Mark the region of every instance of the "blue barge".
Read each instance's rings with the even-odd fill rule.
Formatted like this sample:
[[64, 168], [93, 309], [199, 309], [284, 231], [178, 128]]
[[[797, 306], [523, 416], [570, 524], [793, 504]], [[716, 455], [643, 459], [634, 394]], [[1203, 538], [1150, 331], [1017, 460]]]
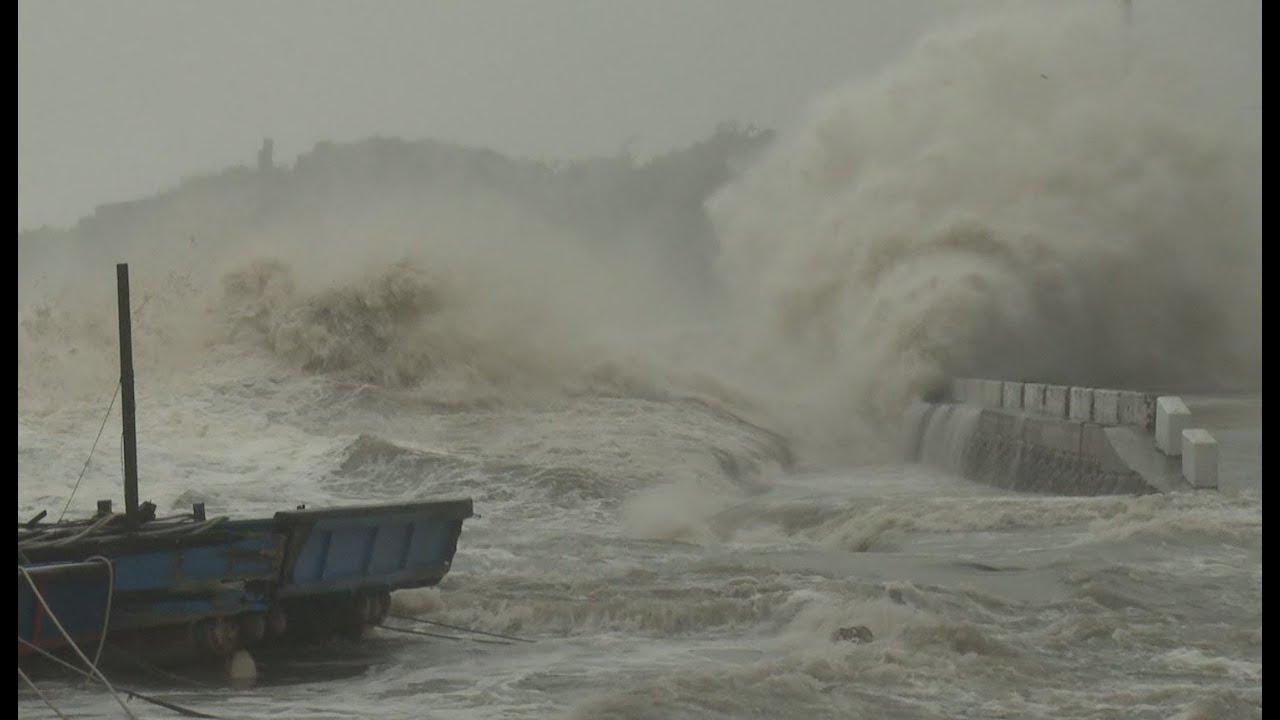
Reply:
[[112, 512], [110, 501], [100, 501], [97, 516], [80, 521], [44, 523], [41, 516], [18, 525], [19, 665], [43, 652], [64, 651], [96, 656], [107, 645], [158, 657], [225, 657], [241, 650], [339, 635], [358, 636], [366, 626], [379, 624], [388, 614], [392, 590], [437, 586], [451, 569], [464, 521], [474, 515], [471, 498], [381, 505], [310, 509], [300, 506], [258, 520], [206, 516], [204, 504], [195, 504], [187, 515], [157, 520], [154, 505], [138, 502], [134, 405], [127, 265], [118, 265], [126, 512]]

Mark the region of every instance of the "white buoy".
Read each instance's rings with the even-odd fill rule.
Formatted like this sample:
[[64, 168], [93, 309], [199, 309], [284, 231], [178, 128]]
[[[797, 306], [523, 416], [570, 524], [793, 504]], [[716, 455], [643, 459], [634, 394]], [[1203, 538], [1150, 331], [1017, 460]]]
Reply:
[[242, 687], [251, 686], [256, 680], [257, 673], [256, 662], [247, 650], [241, 649], [233, 653], [226, 662], [227, 677], [233, 686]]

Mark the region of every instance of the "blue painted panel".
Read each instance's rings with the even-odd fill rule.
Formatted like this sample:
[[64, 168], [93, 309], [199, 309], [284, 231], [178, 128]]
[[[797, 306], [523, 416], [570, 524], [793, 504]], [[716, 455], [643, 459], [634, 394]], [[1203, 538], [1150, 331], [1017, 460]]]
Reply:
[[117, 612], [113, 611], [112, 628], [146, 627], [170, 624], [208, 617], [232, 615], [242, 612], [266, 612], [269, 608], [269, 600], [260, 594], [228, 590], [223, 592], [196, 598], [180, 598], [174, 597], [152, 600], [145, 603], [122, 608]]
[[254, 536], [235, 541], [208, 546], [127, 554], [112, 558], [116, 568], [116, 589], [122, 593], [161, 590], [179, 591], [209, 586], [210, 582], [225, 579], [274, 579], [276, 571], [275, 563], [270, 554], [274, 543], [269, 536]]
[[369, 565], [369, 572], [374, 575], [392, 572], [401, 568], [404, 561], [404, 550], [411, 525], [406, 523], [387, 526], [378, 533], [371, 554]]
[[326, 531], [311, 532], [288, 574], [287, 581], [295, 583], [300, 582], [312, 582], [322, 577], [330, 543], [330, 533]]
[[358, 526], [356, 527], [339, 527], [331, 530], [332, 535], [329, 545], [328, 559], [319, 579], [326, 581], [347, 579], [364, 576], [366, 549], [372, 531], [376, 530], [376, 527]]
[[[108, 570], [104, 564], [94, 563], [83, 565], [61, 563], [56, 565], [72, 572], [42, 572], [39, 566], [28, 568], [39, 592], [65, 630], [79, 643], [97, 639], [103, 627], [108, 594]], [[65, 644], [65, 638], [36, 596], [26, 578], [20, 573], [18, 577], [18, 637], [46, 649], [59, 647]], [[35, 652], [19, 642], [19, 656]]]
[[447, 571], [454, 552], [463, 521], [405, 513], [368, 516], [329, 517], [318, 520], [308, 535], [281, 589], [282, 594], [293, 595], [309, 592], [323, 592], [372, 586], [389, 587], [418, 586], [436, 581]]
[[435, 566], [442, 565], [451, 560], [453, 549], [453, 539], [457, 536], [459, 521], [425, 521], [417, 523], [405, 567]]

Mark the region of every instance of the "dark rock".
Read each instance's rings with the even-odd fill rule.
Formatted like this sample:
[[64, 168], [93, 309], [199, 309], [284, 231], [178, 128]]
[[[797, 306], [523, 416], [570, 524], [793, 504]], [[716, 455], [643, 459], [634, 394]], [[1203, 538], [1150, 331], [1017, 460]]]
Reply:
[[840, 628], [832, 634], [832, 642], [847, 641], [861, 644], [870, 642], [874, 639], [872, 631], [868, 627], [860, 625]]

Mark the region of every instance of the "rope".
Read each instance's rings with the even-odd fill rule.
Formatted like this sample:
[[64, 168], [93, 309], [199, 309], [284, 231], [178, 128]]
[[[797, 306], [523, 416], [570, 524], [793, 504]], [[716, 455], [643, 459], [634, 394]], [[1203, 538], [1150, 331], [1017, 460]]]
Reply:
[[27, 548], [57, 547], [67, 545], [92, 533], [114, 520], [124, 516], [119, 513], [112, 513], [101, 517], [82, 530], [72, 535], [60, 538], [42, 541], [38, 540], [32, 540], [21, 544]]
[[175, 704], [142, 694], [132, 690], [126, 690], [126, 693], [132, 698], [136, 697], [150, 703], [173, 711], [185, 717], [200, 718], [215, 720], [221, 720], [220, 716], [212, 715], [189, 709]]
[[119, 393], [121, 384], [117, 382], [113, 395], [97, 435], [77, 481], [58, 519], [59, 522], [65, 514], [86, 472], [98, 443], [114, 405], [115, 400]]
[[[219, 716], [206, 714], [140, 693], [135, 690], [121, 687], [120, 690], [126, 693], [131, 698], [137, 698], [149, 703], [172, 710], [187, 717], [208, 718], [215, 720], [224, 720]], [[18, 641], [23, 644], [63, 667], [88, 679], [98, 681], [92, 675], [43, 649], [19, 637]]]
[[148, 537], [163, 536], [186, 533], [192, 535], [197, 535], [209, 530], [218, 525], [229, 520], [229, 516], [216, 516], [192, 525], [186, 524], [182, 524], [171, 527], [147, 530], [144, 534]]
[[[23, 680], [58, 717], [65, 720], [68, 717], [58, 709], [24, 672], [20, 666], [18, 672], [19, 677]], [[23, 639], [19, 638], [20, 642]]]
[[379, 624], [377, 627], [387, 630], [409, 634], [439, 638], [460, 641], [464, 640], [464, 638], [433, 633], [405, 628], [399, 628], [383, 624]]
[[407, 628], [400, 628], [383, 624], [380, 624], [375, 626], [383, 629], [407, 634], [459, 641], [470, 640], [476, 642], [490, 644], [510, 645], [513, 643], [494, 640], [488, 640], [477, 638], [466, 638], [435, 633]]
[[106, 566], [108, 574], [108, 588], [102, 628], [99, 635], [99, 643], [93, 659], [93, 665], [95, 669], [99, 663], [108, 632], [114, 592], [114, 567], [108, 558], [101, 556], [91, 556], [85, 561], [100, 561]]
[[31, 576], [25, 567], [19, 566], [18, 571], [25, 579], [48, 616], [54, 623], [71, 647], [90, 669], [104, 684], [129, 718], [137, 720], [136, 716], [119, 696], [115, 689], [94, 663], [90, 662], [78, 645], [67, 631], [50, 607]]
[[[101, 517], [74, 534], [50, 539], [39, 539], [51, 534], [56, 535], [56, 531], [42, 533], [36, 537], [19, 541], [19, 547], [27, 549], [38, 548], [63, 547], [84, 539], [100, 531], [108, 524], [125, 516], [121, 513], [113, 513]], [[140, 534], [150, 537], [181, 535], [195, 536], [206, 532], [229, 520], [229, 516], [216, 516], [197, 523], [181, 523], [167, 527], [149, 527]]]
[[117, 645], [113, 645], [110, 649], [112, 658], [126, 659], [140, 669], [159, 677], [201, 688], [213, 688], [211, 684], [194, 678], [182, 675], [166, 670], [151, 663], [124, 649]]
[[389, 613], [390, 617], [444, 627], [450, 629], [495, 637], [519, 642], [532, 643], [536, 641], [532, 640], [494, 633], [461, 626], [451, 625], [442, 622], [434, 621], [409, 615], [393, 613]]

